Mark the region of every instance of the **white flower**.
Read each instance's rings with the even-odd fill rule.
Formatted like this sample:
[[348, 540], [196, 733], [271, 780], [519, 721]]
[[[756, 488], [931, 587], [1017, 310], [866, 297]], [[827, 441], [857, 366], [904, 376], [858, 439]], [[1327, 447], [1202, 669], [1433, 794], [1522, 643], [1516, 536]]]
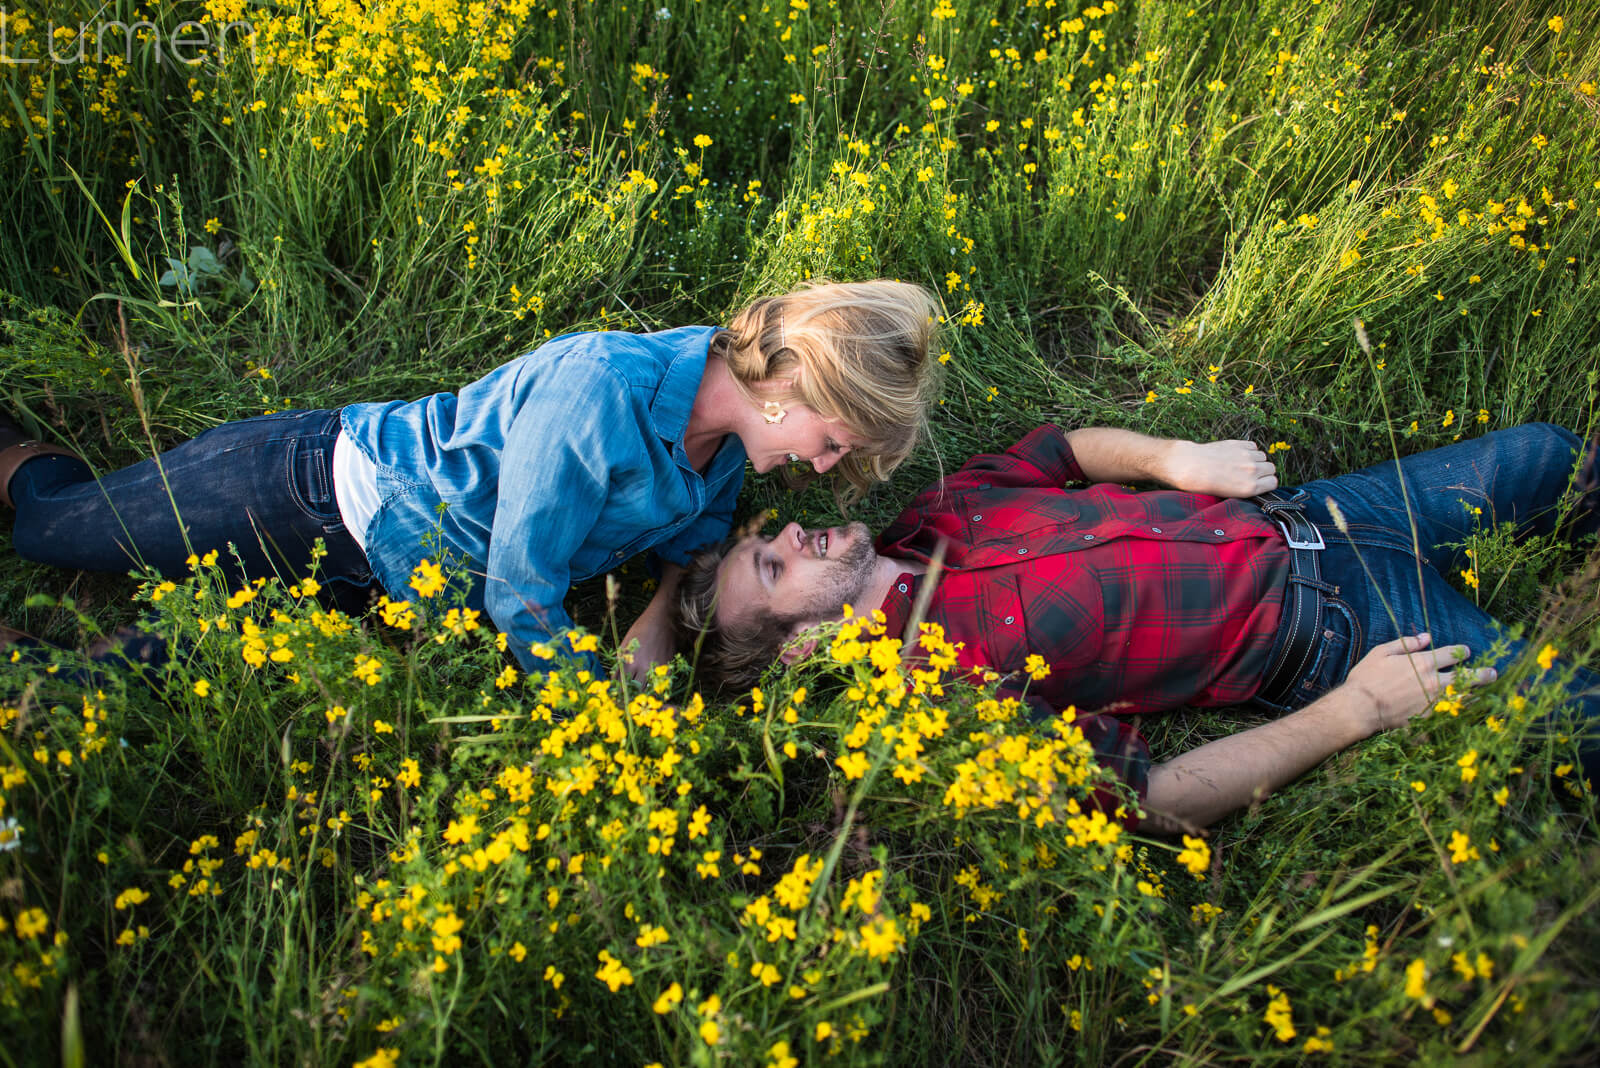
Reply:
[[655, 13], [656, 19], [660, 21], [670, 20], [672, 16], [671, 12], [666, 6], [657, 9]]
[[22, 829], [15, 818], [8, 818], [0, 822], [0, 852], [19, 848]]

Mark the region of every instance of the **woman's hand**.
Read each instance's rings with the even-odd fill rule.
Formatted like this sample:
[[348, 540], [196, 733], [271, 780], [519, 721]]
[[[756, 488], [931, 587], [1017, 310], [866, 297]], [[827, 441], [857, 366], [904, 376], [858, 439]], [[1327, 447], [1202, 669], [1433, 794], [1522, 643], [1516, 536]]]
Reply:
[[1225, 440], [1206, 443], [1174, 440], [1169, 442], [1158, 478], [1168, 485], [1180, 490], [1226, 498], [1244, 498], [1278, 488], [1275, 466], [1253, 441]]

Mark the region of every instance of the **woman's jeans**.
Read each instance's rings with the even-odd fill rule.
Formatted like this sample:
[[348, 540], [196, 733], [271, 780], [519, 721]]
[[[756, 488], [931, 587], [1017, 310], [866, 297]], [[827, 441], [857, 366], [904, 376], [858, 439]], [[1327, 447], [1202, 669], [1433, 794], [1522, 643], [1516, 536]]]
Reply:
[[[1444, 578], [1475, 567], [1461, 543], [1510, 521], [1520, 538], [1554, 531], [1582, 443], [1572, 432], [1549, 424], [1528, 424], [1302, 486], [1307, 514], [1322, 532], [1328, 547], [1319, 554], [1323, 579], [1339, 588], [1324, 598], [1324, 638], [1314, 665], [1289, 699], [1291, 707], [1301, 707], [1341, 682], [1355, 662], [1378, 644], [1426, 630], [1436, 646], [1464, 643], [1475, 656], [1488, 651], [1503, 634], [1497, 622]], [[1569, 686], [1584, 718], [1600, 727], [1600, 679], [1581, 670]], [[1589, 737], [1579, 746], [1586, 774], [1600, 784], [1600, 737]], [[1525, 654], [1525, 642], [1509, 642], [1493, 663], [1502, 669]], [[1594, 532], [1592, 513], [1575, 523], [1574, 535]]]
[[341, 427], [337, 410], [285, 412], [222, 424], [158, 456], [96, 479], [87, 464], [72, 457], [46, 456], [29, 461], [18, 470], [9, 487], [18, 512], [13, 535], [15, 550], [26, 559], [61, 567], [122, 572], [146, 565], [173, 579], [190, 573], [189, 556], [219, 550], [218, 563], [231, 585], [270, 575], [292, 580], [310, 574], [312, 543], [323, 538], [327, 552], [316, 571], [335, 603], [352, 610], [364, 605], [373, 578], [364, 553], [343, 525], [334, 493], [332, 470], [334, 443]]

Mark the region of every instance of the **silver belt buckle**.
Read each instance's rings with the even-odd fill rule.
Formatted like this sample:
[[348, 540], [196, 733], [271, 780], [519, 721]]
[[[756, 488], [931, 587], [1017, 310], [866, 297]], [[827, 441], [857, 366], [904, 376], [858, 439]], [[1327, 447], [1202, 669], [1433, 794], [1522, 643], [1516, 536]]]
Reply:
[[1301, 540], [1296, 538], [1289, 523], [1276, 514], [1271, 517], [1283, 533], [1289, 548], [1293, 550], [1322, 550], [1327, 547], [1319, 529], [1301, 514], [1301, 518], [1314, 536], [1314, 541]]

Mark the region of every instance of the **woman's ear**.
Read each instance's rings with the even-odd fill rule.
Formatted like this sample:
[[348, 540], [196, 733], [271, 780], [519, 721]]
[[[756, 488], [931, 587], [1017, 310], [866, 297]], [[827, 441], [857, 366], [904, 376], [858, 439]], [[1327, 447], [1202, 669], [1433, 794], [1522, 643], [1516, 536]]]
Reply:
[[757, 391], [761, 396], [773, 398], [786, 398], [796, 396], [795, 389], [796, 375], [791, 372], [762, 381], [757, 387]]

